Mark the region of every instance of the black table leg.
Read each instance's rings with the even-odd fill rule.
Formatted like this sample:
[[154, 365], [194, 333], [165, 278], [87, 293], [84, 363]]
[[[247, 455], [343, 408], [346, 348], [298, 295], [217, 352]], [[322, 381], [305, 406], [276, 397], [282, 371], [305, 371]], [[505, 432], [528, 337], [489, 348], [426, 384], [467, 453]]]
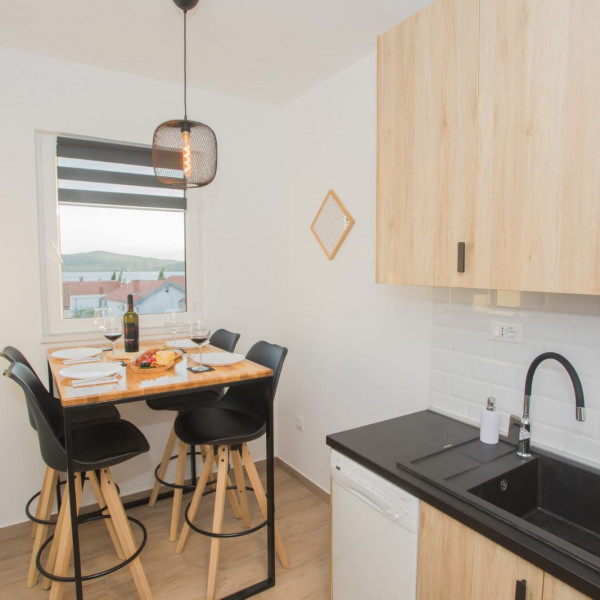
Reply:
[[272, 399], [270, 399], [269, 406], [266, 433], [267, 457], [267, 521], [268, 563], [268, 579], [271, 586], [275, 586], [275, 501], [274, 478], [274, 466], [273, 405]]
[[50, 394], [54, 396], [54, 380], [49, 361], [47, 364], [48, 376], [48, 389]]

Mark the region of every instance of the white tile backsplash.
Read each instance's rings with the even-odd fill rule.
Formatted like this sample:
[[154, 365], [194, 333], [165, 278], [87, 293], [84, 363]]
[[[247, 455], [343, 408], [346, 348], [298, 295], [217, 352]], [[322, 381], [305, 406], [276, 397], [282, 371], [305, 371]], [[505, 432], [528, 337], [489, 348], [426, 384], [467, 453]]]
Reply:
[[[600, 468], [600, 297], [473, 290], [449, 290], [444, 288], [434, 291], [430, 406], [434, 409], [479, 426], [480, 412], [489, 394], [495, 396], [501, 416], [501, 433], [506, 433], [510, 414], [520, 414], [522, 410], [525, 375], [532, 360], [542, 352], [553, 351], [562, 354], [573, 364], [582, 381], [586, 401], [587, 419], [583, 424], [576, 421], [573, 389], [567, 373], [557, 361], [547, 361], [538, 368], [534, 378], [531, 403], [532, 437], [533, 445], [557, 451]], [[523, 344], [498, 341], [492, 338], [493, 323], [515, 323], [522, 327]]]

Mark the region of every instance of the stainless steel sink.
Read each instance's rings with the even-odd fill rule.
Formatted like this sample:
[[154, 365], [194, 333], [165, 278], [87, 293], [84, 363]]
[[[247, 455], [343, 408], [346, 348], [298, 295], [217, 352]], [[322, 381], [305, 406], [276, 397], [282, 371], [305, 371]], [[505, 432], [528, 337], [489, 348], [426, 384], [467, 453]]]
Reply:
[[566, 541], [595, 555], [600, 557], [600, 472], [572, 462], [543, 454], [536, 454], [534, 458], [506, 472], [472, 488], [468, 491], [498, 508], [508, 512]]

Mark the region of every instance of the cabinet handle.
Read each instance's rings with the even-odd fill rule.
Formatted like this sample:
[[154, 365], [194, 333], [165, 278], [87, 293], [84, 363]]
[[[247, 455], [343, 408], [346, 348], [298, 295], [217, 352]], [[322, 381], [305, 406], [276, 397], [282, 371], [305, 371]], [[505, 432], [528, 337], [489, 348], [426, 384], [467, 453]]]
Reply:
[[457, 268], [457, 272], [461, 273], [465, 273], [465, 242], [458, 242], [458, 253]]
[[526, 600], [527, 596], [527, 581], [524, 579], [516, 581], [515, 600]]

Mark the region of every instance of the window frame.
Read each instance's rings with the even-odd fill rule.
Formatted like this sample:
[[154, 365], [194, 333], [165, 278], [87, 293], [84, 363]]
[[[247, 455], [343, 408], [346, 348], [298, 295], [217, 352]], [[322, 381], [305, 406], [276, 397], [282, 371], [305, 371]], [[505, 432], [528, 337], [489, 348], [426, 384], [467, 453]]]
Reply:
[[[41, 131], [36, 131], [35, 137], [40, 269], [41, 302], [43, 339], [90, 333], [99, 334], [91, 318], [65, 319], [63, 315], [58, 199], [56, 142], [58, 137], [65, 137], [110, 142], [111, 140]], [[204, 279], [203, 266], [202, 204], [199, 199], [188, 196], [187, 207], [185, 214], [186, 297], [187, 310], [184, 314], [184, 319], [198, 318], [202, 312]], [[165, 329], [163, 314], [145, 314], [140, 317], [140, 335]], [[129, 142], [115, 141], [117, 143], [138, 146]]]

